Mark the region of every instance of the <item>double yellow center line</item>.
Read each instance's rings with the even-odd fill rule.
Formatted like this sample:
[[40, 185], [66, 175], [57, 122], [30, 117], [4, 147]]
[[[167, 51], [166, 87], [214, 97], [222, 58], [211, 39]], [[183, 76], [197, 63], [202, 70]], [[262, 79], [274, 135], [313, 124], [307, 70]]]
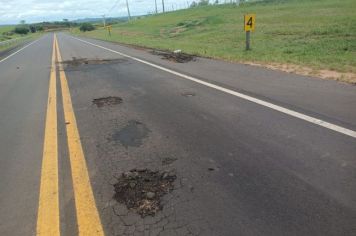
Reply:
[[59, 214], [58, 180], [58, 150], [57, 127], [57, 121], [56, 76], [56, 64], [55, 66], [56, 56], [55, 52], [56, 48], [54, 39], [53, 46], [53, 50], [51, 64], [51, 68], [49, 86], [49, 90], [46, 119], [44, 142], [42, 168], [41, 177], [39, 206], [37, 224], [37, 235], [51, 235], [55, 236], [60, 235]]
[[76, 212], [79, 235], [104, 235], [104, 234], [91, 186], [87, 167], [81, 142], [71, 98], [66, 76], [61, 63], [62, 59], [60, 52], [56, 35], [54, 35], [52, 60], [49, 90], [43, 156], [39, 204], [37, 224], [37, 235], [60, 236], [60, 224], [58, 170], [58, 140], [57, 123], [56, 76], [56, 58], [58, 62], [60, 82], [63, 101], [64, 115], [66, 123], [67, 140], [71, 167], [73, 184]]

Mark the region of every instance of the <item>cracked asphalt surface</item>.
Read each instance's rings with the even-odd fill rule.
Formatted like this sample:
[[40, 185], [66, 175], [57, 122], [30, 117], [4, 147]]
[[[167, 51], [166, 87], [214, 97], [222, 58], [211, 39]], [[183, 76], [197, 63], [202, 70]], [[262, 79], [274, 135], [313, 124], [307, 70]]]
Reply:
[[[81, 42], [64, 33], [57, 34], [66, 74], [96, 203], [104, 230], [106, 235], [203, 235], [356, 235], [356, 139], [306, 122], [178, 77], [113, 53]], [[53, 34], [48, 34], [18, 54], [0, 64], [0, 150], [0, 235], [35, 235], [42, 154], [43, 136]], [[107, 47], [251, 96], [351, 129], [356, 131], [356, 86], [300, 76], [248, 66], [200, 58], [184, 63], [176, 63], [149, 52], [91, 39], [84, 40]], [[175, 172], [174, 190], [161, 197], [162, 208], [153, 216], [142, 217], [114, 199], [114, 186], [121, 175], [133, 169], [146, 169], [163, 172]], [[77, 231], [70, 166], [65, 135], [65, 124], [61, 104], [58, 103], [61, 231], [63, 235], [77, 235]], [[100, 106], [92, 102], [100, 100]], [[103, 98], [111, 98], [107, 103]]]

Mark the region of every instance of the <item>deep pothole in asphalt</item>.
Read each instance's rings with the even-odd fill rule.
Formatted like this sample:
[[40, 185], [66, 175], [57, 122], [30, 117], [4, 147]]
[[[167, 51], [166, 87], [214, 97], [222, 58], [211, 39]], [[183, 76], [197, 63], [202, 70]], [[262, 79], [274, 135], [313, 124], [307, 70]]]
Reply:
[[72, 57], [72, 60], [70, 60], [62, 61], [61, 63], [68, 66], [76, 67], [82, 65], [96, 65], [109, 64], [113, 64], [118, 63], [127, 62], [127, 59], [122, 59], [124, 58], [118, 59], [94, 59], [80, 58]]
[[174, 182], [177, 177], [174, 171], [163, 171], [165, 172], [154, 171], [147, 169], [135, 169], [124, 173], [117, 179], [117, 183], [114, 185], [115, 193], [113, 197], [116, 201], [122, 204], [125, 204], [128, 209], [136, 211], [142, 218], [149, 215], [154, 216], [159, 211], [163, 209], [163, 206], [161, 202], [162, 197], [168, 193], [174, 191]]
[[119, 142], [125, 147], [138, 147], [142, 145], [145, 138], [147, 138], [150, 131], [146, 126], [146, 125], [140, 122], [135, 120], [132, 120], [128, 122], [128, 123], [125, 127], [118, 131], [113, 134], [110, 139], [112, 141]]
[[178, 63], [186, 63], [191, 61], [195, 61], [195, 56], [193, 55], [188, 54], [180, 52], [177, 53], [164, 51], [152, 50], [154, 51], [151, 51], [152, 54], [162, 56], [162, 59], [164, 59]]
[[101, 98], [93, 99], [92, 103], [96, 105], [99, 108], [106, 106], [111, 106], [116, 105], [122, 103], [122, 98], [113, 96], [108, 96], [110, 97], [105, 97]]

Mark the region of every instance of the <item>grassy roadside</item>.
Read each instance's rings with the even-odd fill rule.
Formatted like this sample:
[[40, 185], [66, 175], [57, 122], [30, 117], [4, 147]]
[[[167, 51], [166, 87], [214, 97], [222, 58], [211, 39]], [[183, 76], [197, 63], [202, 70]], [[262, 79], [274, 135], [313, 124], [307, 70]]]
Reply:
[[13, 42], [6, 44], [2, 45], [1, 43], [0, 45], [0, 53], [10, 49], [14, 48], [23, 43], [27, 41], [35, 40], [36, 39], [40, 37], [44, 33], [34, 33], [29, 35], [20, 37], [19, 40], [17, 40]]
[[[333, 72], [341, 80], [352, 80], [356, 73], [356, 0], [268, 0], [263, 3], [251, 3], [240, 6], [224, 5], [201, 7], [152, 16], [133, 21], [129, 23], [114, 24], [111, 38], [104, 29], [81, 33], [78, 29], [74, 30], [74, 34], [117, 42], [169, 50], [181, 49], [188, 53], [238, 62], [253, 63], [290, 71], [317, 75], [322, 72], [333, 77]], [[252, 50], [247, 52], [244, 50], [245, 36], [243, 29], [243, 17], [245, 13], [257, 13], [256, 32], [252, 33]]]
[[15, 38], [19, 38], [26, 37], [30, 35], [30, 33], [26, 35], [22, 35], [14, 33], [10, 34], [5, 34], [14, 30], [16, 26], [14, 25], [10, 25], [8, 26], [0, 26], [0, 42], [13, 39]]
[[[14, 30], [16, 26], [14, 25], [10, 25], [8, 26], [0, 26], [0, 52], [4, 52], [5, 51], [16, 47], [27, 41], [33, 40], [41, 36], [44, 33], [39, 32], [33, 33], [29, 33], [25, 35], [18, 34], [14, 33], [10, 34], [5, 34]], [[13, 41], [8, 41], [13, 39], [17, 39]]]
[[3, 41], [8, 40], [15, 37], [19, 37], [19, 35], [4, 35], [4, 33], [9, 32], [15, 29], [15, 26], [0, 26], [0, 42]]

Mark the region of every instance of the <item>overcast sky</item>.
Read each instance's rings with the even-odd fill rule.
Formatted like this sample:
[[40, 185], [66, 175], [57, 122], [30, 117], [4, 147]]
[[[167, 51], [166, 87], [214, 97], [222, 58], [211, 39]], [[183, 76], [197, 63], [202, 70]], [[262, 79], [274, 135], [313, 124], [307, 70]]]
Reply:
[[[105, 14], [105, 15], [114, 17], [127, 15], [126, 0], [49, 0], [0, 0], [0, 24], [15, 24], [24, 19], [27, 23], [60, 20], [66, 18], [71, 20], [90, 17], [99, 17]], [[128, 0], [132, 15], [142, 15], [155, 10], [155, 0]], [[166, 8], [168, 10], [185, 7], [194, 0], [164, 0]], [[158, 8], [160, 12], [162, 9], [162, 0], [157, 0]]]

